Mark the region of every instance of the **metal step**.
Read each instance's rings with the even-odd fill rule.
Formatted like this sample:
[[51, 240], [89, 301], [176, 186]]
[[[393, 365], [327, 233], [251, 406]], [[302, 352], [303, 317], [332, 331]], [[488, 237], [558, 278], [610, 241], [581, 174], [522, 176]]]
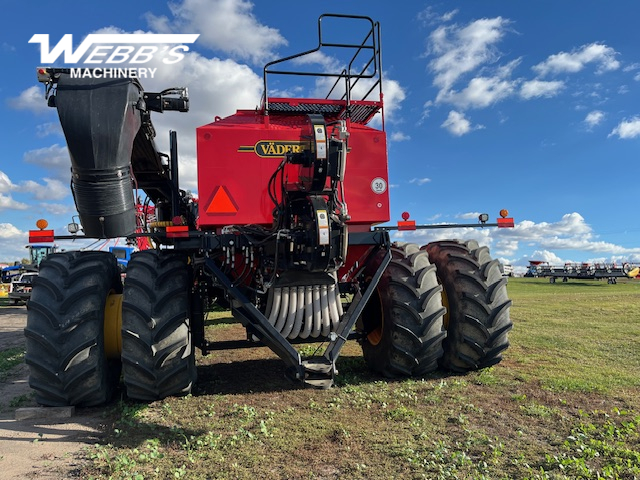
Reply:
[[304, 384], [319, 389], [329, 389], [333, 384], [333, 379], [335, 371], [334, 364], [326, 358], [322, 356], [315, 356], [303, 360], [302, 363], [305, 373], [304, 378]]

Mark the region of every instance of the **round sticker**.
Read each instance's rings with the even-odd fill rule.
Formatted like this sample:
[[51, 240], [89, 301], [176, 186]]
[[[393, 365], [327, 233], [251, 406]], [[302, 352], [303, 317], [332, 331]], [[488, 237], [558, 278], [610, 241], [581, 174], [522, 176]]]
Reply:
[[382, 178], [378, 177], [374, 179], [373, 179], [371, 183], [371, 188], [374, 193], [379, 194], [383, 194], [387, 189], [387, 182]]

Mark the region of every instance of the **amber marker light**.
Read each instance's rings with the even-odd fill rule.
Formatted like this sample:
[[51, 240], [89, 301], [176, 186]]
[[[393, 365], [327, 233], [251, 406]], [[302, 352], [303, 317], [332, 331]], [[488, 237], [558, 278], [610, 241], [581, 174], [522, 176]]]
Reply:
[[48, 226], [48, 222], [44, 219], [38, 219], [36, 222], [36, 227], [42, 230], [46, 229]]

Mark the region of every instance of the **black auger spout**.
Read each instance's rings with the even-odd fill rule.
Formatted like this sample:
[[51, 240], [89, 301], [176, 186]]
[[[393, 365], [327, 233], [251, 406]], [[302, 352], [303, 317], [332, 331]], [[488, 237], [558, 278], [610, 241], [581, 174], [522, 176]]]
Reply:
[[141, 98], [141, 87], [130, 79], [75, 79], [65, 75], [60, 78], [57, 86], [56, 105], [71, 157], [72, 189], [77, 208], [86, 236], [110, 238], [131, 235], [135, 230], [136, 224], [131, 172], [131, 157], [134, 140], [142, 123], [138, 104]]

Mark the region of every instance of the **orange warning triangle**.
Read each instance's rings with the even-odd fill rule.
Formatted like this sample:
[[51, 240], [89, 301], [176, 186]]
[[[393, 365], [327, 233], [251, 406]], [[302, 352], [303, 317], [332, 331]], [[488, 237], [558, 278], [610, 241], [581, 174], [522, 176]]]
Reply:
[[210, 203], [206, 210], [207, 213], [212, 214], [233, 214], [237, 213], [238, 209], [227, 190], [224, 186], [219, 186], [217, 190], [216, 190]]

